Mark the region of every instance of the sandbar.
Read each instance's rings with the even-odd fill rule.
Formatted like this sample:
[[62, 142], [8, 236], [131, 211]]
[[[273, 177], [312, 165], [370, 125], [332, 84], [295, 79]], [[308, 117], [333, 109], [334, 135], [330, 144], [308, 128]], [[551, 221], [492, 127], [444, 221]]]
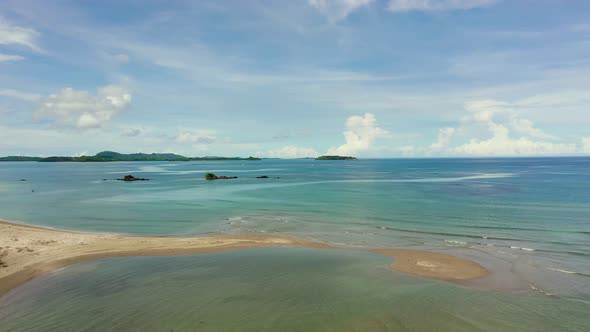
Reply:
[[467, 280], [481, 278], [486, 276], [490, 273], [486, 269], [476, 262], [466, 259], [436, 252], [421, 250], [393, 249], [375, 249], [370, 251], [374, 253], [392, 257], [395, 261], [389, 266], [393, 269], [400, 272], [421, 276], [445, 280]]
[[[219, 252], [264, 247], [303, 247], [323, 249], [339, 249], [328, 244], [279, 235], [265, 234], [221, 235], [190, 237], [179, 237], [165, 236], [157, 237], [135, 236], [105, 233], [89, 233], [55, 229], [8, 222], [0, 220], [0, 297], [16, 287], [36, 277], [78, 262], [102, 258], [136, 256], [167, 256]], [[391, 268], [398, 271], [410, 274], [445, 280], [463, 280], [477, 278], [487, 275], [487, 271], [477, 263], [465, 259], [429, 251], [392, 249], [376, 249], [371, 252], [388, 256], [396, 259]]]

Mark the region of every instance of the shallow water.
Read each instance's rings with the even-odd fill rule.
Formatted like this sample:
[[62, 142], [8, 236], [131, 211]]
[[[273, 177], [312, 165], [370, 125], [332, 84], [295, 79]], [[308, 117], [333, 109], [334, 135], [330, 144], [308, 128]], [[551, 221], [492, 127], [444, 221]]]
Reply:
[[[291, 160], [268, 160], [249, 162], [198, 162], [176, 163], [145, 162], [91, 163], [0, 163], [0, 218], [65, 229], [149, 235], [185, 235], [211, 233], [277, 233], [318, 240], [351, 248], [398, 247], [441, 251], [477, 260], [493, 272], [491, 276], [468, 284], [488, 291], [429, 281], [432, 305], [442, 311], [451, 295], [453, 304], [459, 300], [445, 290], [451, 289], [470, 298], [482, 297], [485, 310], [496, 310], [493, 299], [504, 298], [517, 313], [520, 301], [537, 303], [533, 311], [541, 323], [551, 325], [557, 307], [590, 302], [590, 158], [488, 158], [484, 159], [425, 159], [337, 161]], [[139, 267], [147, 258], [100, 261], [106, 272]], [[236, 175], [238, 180], [202, 181], [203, 173], [212, 171], [220, 175]], [[485, 324], [486, 320], [471, 310], [460, 318], [474, 324]], [[150, 181], [127, 183], [114, 180], [127, 174], [150, 178]], [[14, 296], [36, 289], [42, 293], [48, 290], [41, 283], [34, 286], [26, 285], [16, 290]], [[289, 301], [290, 297], [304, 296], [298, 288], [282, 298], [280, 291], [274, 301]], [[403, 278], [398, 275], [393, 280], [412, 286], [415, 278]], [[389, 324], [399, 319], [386, 313], [378, 317]], [[295, 310], [280, 316], [287, 320], [304, 314]], [[272, 264], [270, 256], [262, 255], [255, 264]], [[145, 295], [137, 296], [136, 302], [148, 305], [150, 294]], [[359, 255], [357, 260], [372, 264], [371, 255]], [[163, 283], [171, 272], [162, 269], [153, 273], [161, 273]], [[371, 301], [350, 304], [351, 308], [369, 306]], [[575, 309], [569, 317], [580, 323], [586, 317], [577, 317]], [[423, 313], [419, 305], [412, 307], [416, 315]], [[269, 175], [271, 179], [255, 179], [260, 175]], [[40, 310], [38, 300], [31, 310]], [[88, 294], [89, 304], [97, 299]], [[250, 267], [238, 263], [246, 272]], [[228, 257], [241, 254], [228, 252]], [[387, 301], [385, 310], [393, 305]], [[211, 269], [225, 269], [222, 265]], [[502, 315], [510, 315], [508, 308]]]
[[151, 257], [106, 259], [78, 264], [38, 279], [0, 301], [0, 320], [3, 324], [3, 331], [307, 331], [555, 331], [559, 330], [582, 331], [590, 328], [587, 314], [590, 310], [590, 303], [548, 297], [540, 294], [519, 295], [470, 289], [442, 282], [402, 275], [388, 270], [388, 258], [361, 252], [331, 250], [275, 248], [175, 257]]

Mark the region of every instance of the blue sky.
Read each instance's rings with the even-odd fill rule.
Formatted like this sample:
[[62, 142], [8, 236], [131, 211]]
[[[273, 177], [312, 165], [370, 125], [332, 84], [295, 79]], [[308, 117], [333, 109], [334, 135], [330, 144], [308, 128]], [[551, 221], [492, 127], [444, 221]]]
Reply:
[[64, 155], [93, 154], [105, 149], [123, 152], [174, 152], [191, 156], [214, 155], [282, 157], [305, 157], [328, 153], [373, 157], [590, 155], [590, 1], [509, 0], [347, 0], [237, 1], [51, 1], [5, 0], [0, 3], [0, 155]]

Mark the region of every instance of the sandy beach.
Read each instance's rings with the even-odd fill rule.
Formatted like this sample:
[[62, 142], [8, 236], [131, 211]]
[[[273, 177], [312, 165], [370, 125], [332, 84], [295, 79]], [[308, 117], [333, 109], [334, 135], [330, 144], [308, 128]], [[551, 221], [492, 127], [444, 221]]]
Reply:
[[[78, 262], [100, 258], [132, 256], [162, 256], [217, 252], [262, 247], [304, 247], [332, 249], [337, 248], [326, 244], [276, 235], [225, 235], [194, 237], [146, 237], [111, 234], [88, 233], [60, 230], [0, 221], [0, 297], [12, 289], [38, 276]], [[476, 262], [448, 255], [426, 251], [393, 249], [377, 249], [370, 252], [391, 257], [396, 261], [390, 267], [400, 272], [421, 276], [446, 280], [463, 280], [483, 277], [489, 273]]]

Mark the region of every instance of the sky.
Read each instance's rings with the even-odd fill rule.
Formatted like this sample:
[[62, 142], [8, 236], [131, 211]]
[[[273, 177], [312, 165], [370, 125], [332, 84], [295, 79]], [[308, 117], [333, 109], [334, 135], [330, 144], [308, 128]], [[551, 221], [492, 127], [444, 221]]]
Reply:
[[369, 158], [386, 157], [457, 157], [590, 155], [590, 0], [355, 0], [225, 1], [77, 0], [4, 0], [0, 2], [0, 155], [92, 155], [105, 149], [121, 152], [173, 152], [188, 156], [250, 156], [292, 158], [337, 154]]

